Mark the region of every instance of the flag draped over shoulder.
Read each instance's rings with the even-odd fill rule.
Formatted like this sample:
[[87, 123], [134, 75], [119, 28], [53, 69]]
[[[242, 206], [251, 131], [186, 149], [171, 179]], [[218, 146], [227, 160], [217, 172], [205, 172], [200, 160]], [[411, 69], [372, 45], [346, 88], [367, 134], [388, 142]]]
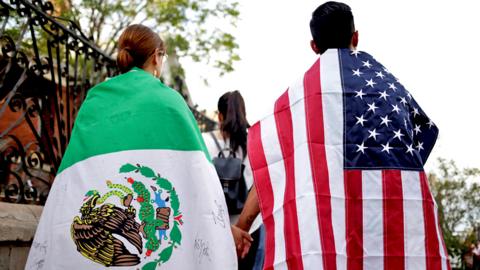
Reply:
[[438, 129], [394, 76], [367, 53], [342, 49], [331, 49], [322, 54], [317, 62], [276, 101], [273, 114], [258, 122], [249, 130], [248, 151], [266, 231], [265, 269], [366, 269], [445, 269], [450, 269], [448, 258], [437, 216], [437, 208], [430, 192], [423, 166], [437, 138]]
[[106, 81], [91, 89], [79, 112], [68, 148], [63, 159], [46, 204], [31, 248], [26, 269], [101, 269], [108, 266], [117, 269], [236, 269], [236, 255], [227, 210], [219, 181], [194, 118], [180, 95], [143, 70], [135, 68], [129, 72]]

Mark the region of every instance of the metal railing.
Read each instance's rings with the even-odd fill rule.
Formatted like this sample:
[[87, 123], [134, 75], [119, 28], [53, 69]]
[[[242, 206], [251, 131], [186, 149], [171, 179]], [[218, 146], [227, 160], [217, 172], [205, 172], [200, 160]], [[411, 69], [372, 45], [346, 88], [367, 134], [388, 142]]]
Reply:
[[[115, 61], [95, 46], [93, 42], [86, 37], [74, 22], [53, 16], [54, 10], [52, 3], [40, 0], [29, 1], [23, 0], [0, 1], [0, 200], [19, 203], [43, 204], [47, 197], [64, 152], [69, 141], [74, 120], [87, 92], [92, 86], [118, 73]], [[215, 127], [215, 122], [193, 108], [192, 109], [201, 129], [210, 130]]]

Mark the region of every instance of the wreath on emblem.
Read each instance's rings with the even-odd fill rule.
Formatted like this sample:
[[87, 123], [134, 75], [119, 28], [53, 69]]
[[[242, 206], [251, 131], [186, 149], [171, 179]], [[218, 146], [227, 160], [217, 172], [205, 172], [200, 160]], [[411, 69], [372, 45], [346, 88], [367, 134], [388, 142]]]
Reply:
[[[107, 179], [106, 184], [110, 191], [102, 195], [96, 190], [89, 190], [85, 195], [84, 202], [80, 209], [81, 216], [75, 216], [71, 226], [71, 236], [79, 252], [85, 257], [104, 266], [132, 266], [141, 264], [140, 254], [145, 250], [144, 258], [151, 257], [154, 252], [159, 256], [142, 266], [142, 270], [153, 270], [170, 259], [174, 249], [181, 245], [182, 234], [180, 228], [183, 224], [182, 215], [179, 209], [180, 203], [176, 191], [171, 182], [157, 174], [149, 167], [127, 163], [120, 168], [119, 173], [135, 173], [152, 180], [152, 184], [148, 188], [142, 181], [138, 181], [131, 177], [126, 178], [126, 184], [115, 184]], [[106, 201], [113, 197], [120, 198], [121, 206]], [[129, 251], [123, 238], [139, 252], [137, 253]], [[131, 205], [135, 199], [140, 206], [139, 211]], [[174, 217], [172, 223], [170, 217]]]

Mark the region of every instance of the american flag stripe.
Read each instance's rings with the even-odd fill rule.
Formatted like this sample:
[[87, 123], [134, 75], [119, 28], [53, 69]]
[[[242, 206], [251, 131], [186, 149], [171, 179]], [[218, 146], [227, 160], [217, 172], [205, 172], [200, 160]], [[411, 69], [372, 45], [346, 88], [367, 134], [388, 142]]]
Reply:
[[258, 122], [250, 128], [250, 135], [248, 143], [248, 150], [252, 153], [252, 157], [249, 160], [252, 168], [255, 168], [253, 174], [256, 179], [264, 179], [264, 181], [255, 181], [257, 192], [259, 199], [259, 203], [262, 213], [263, 222], [266, 230], [270, 232], [266, 235], [265, 244], [265, 258], [264, 265], [267, 267], [264, 269], [273, 269], [275, 246], [275, 220], [273, 216], [273, 206], [274, 208], [273, 199], [273, 192], [269, 170], [265, 155], [263, 144], [261, 137], [261, 124], [265, 122]]
[[350, 170], [345, 172], [345, 183], [346, 217], [346, 231], [347, 265], [347, 269], [356, 270], [363, 270], [363, 222], [362, 187], [362, 170]]
[[331, 201], [329, 177], [329, 169], [327, 166], [326, 157], [325, 140], [322, 104], [322, 96], [320, 90], [320, 83], [319, 60], [314, 65], [305, 75], [304, 83], [305, 91], [305, 99], [306, 121], [311, 167], [314, 186], [314, 191], [316, 195], [317, 217], [320, 234], [324, 269], [336, 269], [336, 260], [335, 239], [333, 234]]
[[284, 162], [286, 178], [285, 191], [283, 209], [285, 215], [289, 217], [284, 223], [286, 257], [286, 261], [289, 269], [295, 269], [302, 270], [303, 266], [298, 225], [297, 206], [295, 183], [294, 145], [293, 144], [293, 127], [288, 94], [288, 89], [277, 101], [275, 105], [275, 118], [277, 131]]
[[426, 268], [426, 261], [424, 257], [425, 253], [425, 246], [424, 239], [425, 231], [424, 220], [425, 220], [423, 208], [423, 197], [420, 180], [420, 173], [416, 171], [401, 171], [402, 183], [404, 216], [405, 244], [405, 265], [406, 269], [432, 269], [430, 268]]
[[[404, 269], [449, 270], [447, 255], [438, 221], [437, 210], [429, 190], [426, 176], [421, 168], [411, 170], [418, 161], [413, 161], [404, 167], [387, 167], [364, 160], [360, 167], [355, 167], [356, 161], [369, 151], [379, 155], [388, 155], [375, 148], [374, 139], [370, 137], [365, 154], [357, 144], [353, 150], [356, 154], [346, 157], [347, 98], [344, 92], [344, 76], [340, 71], [345, 61], [337, 50], [328, 50], [304, 75], [303, 79], [295, 82], [276, 102], [274, 113], [252, 127], [249, 131], [249, 156], [253, 171], [262, 213], [267, 231], [265, 269], [319, 269], [334, 270]], [[403, 154], [401, 162], [409, 162], [410, 156], [414, 159], [418, 157], [397, 146], [391, 152]], [[381, 136], [391, 136], [385, 128]], [[369, 115], [371, 123], [376, 120]]]
[[274, 231], [275, 245], [273, 245], [274, 250], [274, 260], [268, 269], [287, 269], [287, 265], [283, 263], [286, 261], [286, 256], [284, 238], [284, 214], [283, 210], [285, 187], [286, 180], [284, 163], [276, 129], [276, 124], [274, 114], [262, 121], [261, 127], [262, 133], [261, 140], [262, 140], [265, 153], [265, 157], [269, 168], [270, 177], [272, 184], [275, 188], [273, 194], [269, 197], [265, 198], [265, 204], [272, 202], [269, 198], [273, 198], [273, 217], [275, 219], [274, 226]]
[[362, 196], [363, 200], [362, 204], [363, 224], [363, 252], [364, 256], [363, 263], [363, 269], [384, 269], [384, 262], [383, 257], [384, 253], [383, 240], [384, 231], [383, 222], [383, 189], [382, 172], [379, 170], [362, 171]]
[[401, 269], [405, 269], [404, 252], [404, 229], [403, 210], [402, 183], [401, 172], [398, 170], [382, 170], [383, 188], [383, 206], [384, 234], [384, 263], [385, 269], [390, 269], [394, 270]]
[[333, 49], [324, 53], [320, 62], [320, 79], [323, 116], [324, 125], [326, 161], [328, 169], [328, 177], [331, 199], [331, 209], [334, 209], [331, 214], [333, 234], [333, 238], [335, 246], [336, 260], [336, 266], [338, 270], [342, 270], [346, 269], [347, 259], [345, 240], [345, 193], [343, 184], [344, 176], [344, 157], [343, 153], [344, 149], [344, 132], [344, 107], [342, 77], [340, 73], [341, 66], [338, 54]]
[[442, 262], [437, 258], [442, 255], [440, 255], [439, 241], [438, 242], [437, 228], [435, 220], [435, 216], [434, 203], [430, 194], [428, 187], [428, 183], [426, 179], [425, 174], [421, 173], [420, 178], [421, 187], [423, 198], [423, 206], [425, 225], [425, 233], [426, 231], [425, 240], [426, 253], [427, 261], [427, 270], [433, 270], [442, 269], [440, 262]]
[[[306, 128], [304, 94], [303, 79], [295, 81], [288, 91], [291, 109], [292, 119], [296, 119], [293, 123], [293, 135], [295, 150], [294, 154], [295, 166], [295, 188], [297, 194], [303, 194], [305, 196], [297, 197], [298, 219], [298, 223], [302, 252], [308, 254], [318, 254], [321, 250], [320, 236], [316, 219], [317, 215], [316, 202], [316, 197], [314, 192], [310, 163]], [[304, 269], [323, 269], [322, 256], [307, 256], [303, 257], [303, 263]]]

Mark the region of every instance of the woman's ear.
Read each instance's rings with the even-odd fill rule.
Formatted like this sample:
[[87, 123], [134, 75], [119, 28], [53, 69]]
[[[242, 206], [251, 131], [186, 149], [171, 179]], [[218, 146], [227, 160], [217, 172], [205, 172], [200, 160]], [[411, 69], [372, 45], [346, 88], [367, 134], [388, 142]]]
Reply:
[[224, 118], [223, 114], [219, 112], [218, 114], [218, 118], [219, 122], [223, 122]]
[[160, 60], [159, 57], [160, 59], [159, 54], [160, 50], [158, 49], [159, 48], [155, 49], [153, 56], [152, 63], [155, 67], [156, 66], [158, 65]]
[[320, 53], [320, 49], [319, 49], [313, 39], [312, 41], [311, 39], [310, 44], [310, 45], [312, 49], [315, 53], [315, 54], [319, 54]]

